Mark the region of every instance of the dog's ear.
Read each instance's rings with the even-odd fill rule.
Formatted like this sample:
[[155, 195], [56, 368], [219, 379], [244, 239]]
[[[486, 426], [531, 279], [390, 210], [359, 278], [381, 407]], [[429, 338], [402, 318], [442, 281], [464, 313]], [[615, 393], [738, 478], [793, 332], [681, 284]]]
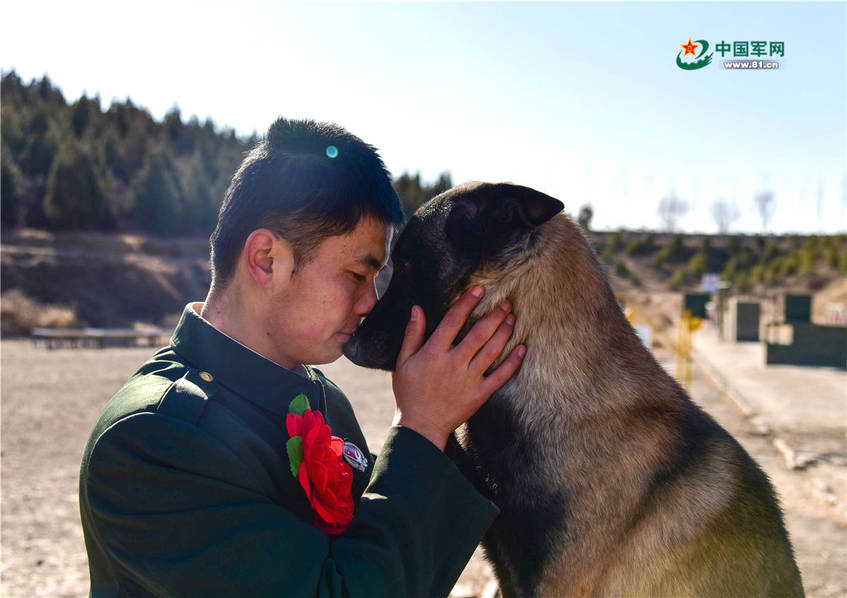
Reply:
[[503, 183], [495, 185], [487, 185], [475, 192], [454, 198], [452, 208], [445, 223], [445, 231], [448, 239], [456, 245], [461, 247], [478, 249], [485, 253], [490, 249], [500, 248], [511, 239], [527, 233], [561, 212], [564, 206], [562, 202], [545, 194], [526, 187]]

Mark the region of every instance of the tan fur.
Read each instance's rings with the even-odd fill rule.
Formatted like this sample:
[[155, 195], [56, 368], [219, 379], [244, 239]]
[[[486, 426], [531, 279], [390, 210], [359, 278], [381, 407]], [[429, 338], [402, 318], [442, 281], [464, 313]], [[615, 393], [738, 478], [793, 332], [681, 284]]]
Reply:
[[[532, 249], [482, 267], [468, 282], [484, 286], [487, 292], [472, 316], [478, 319], [504, 298], [512, 303], [517, 325], [503, 355], [522, 342], [529, 348], [521, 370], [491, 399], [510, 403], [526, 433], [541, 440], [546, 452], [537, 456], [538, 468], [527, 475], [541, 476], [548, 489], [566, 486], [572, 508], [561, 541], [562, 551], [544, 568], [537, 597], [699, 596], [697, 578], [675, 579], [673, 572], [698, 554], [679, 547], [705, 545], [710, 524], [728, 516], [737, 499], [741, 460], [732, 442], [716, 441], [689, 470], [657, 489], [646, 507], [641, 503], [659, 471], [679, 455], [680, 431], [662, 420], [648, 416], [653, 409], [664, 414], [683, 410], [678, 387], [644, 349], [620, 313], [591, 250], [582, 233], [566, 215], [559, 214], [540, 227]], [[716, 567], [730, 567], [737, 554], [730, 539], [720, 541]], [[632, 520], [638, 523], [622, 535], [619, 522]], [[586, 447], [583, 455], [565, 454], [569, 446]], [[457, 436], [461, 445], [468, 443], [461, 432]]]

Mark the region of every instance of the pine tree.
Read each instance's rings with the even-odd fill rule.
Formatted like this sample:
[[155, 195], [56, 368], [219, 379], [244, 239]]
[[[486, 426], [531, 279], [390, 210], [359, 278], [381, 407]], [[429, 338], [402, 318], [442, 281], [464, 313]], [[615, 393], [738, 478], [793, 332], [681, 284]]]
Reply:
[[12, 162], [6, 157], [8, 149], [4, 146], [2, 151], [3, 157], [0, 166], [0, 221], [5, 224], [9, 224], [13, 226], [18, 225], [18, 207], [15, 196], [15, 176], [12, 170], [13, 166]]
[[144, 231], [165, 234], [174, 233], [185, 227], [183, 194], [178, 174], [170, 156], [160, 150], [150, 156], [146, 166], [140, 174], [133, 188], [133, 214], [137, 225]]
[[51, 225], [58, 228], [80, 229], [103, 228], [110, 222], [105, 191], [98, 175], [98, 169], [90, 157], [78, 143], [72, 143], [65, 146], [54, 161], [49, 174], [46, 194], [44, 200], [44, 212]]

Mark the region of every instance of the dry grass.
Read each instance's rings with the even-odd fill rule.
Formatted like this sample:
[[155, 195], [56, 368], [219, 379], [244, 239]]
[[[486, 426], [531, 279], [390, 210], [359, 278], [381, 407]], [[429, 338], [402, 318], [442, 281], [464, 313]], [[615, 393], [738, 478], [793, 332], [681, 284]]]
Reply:
[[0, 332], [4, 336], [11, 336], [28, 335], [32, 328], [38, 327], [61, 328], [80, 326], [74, 309], [66, 306], [53, 305], [39, 302], [28, 297], [19, 289], [14, 289], [4, 293], [0, 297]]

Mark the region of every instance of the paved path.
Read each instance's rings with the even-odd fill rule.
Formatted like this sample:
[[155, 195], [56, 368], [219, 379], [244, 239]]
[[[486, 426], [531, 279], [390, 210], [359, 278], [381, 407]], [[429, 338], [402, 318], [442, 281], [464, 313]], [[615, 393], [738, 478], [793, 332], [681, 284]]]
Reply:
[[[786, 467], [780, 453], [773, 445], [773, 434], [761, 434], [757, 426], [738, 409], [722, 390], [702, 368], [694, 367], [690, 396], [723, 427], [739, 441], [770, 478], [779, 498], [797, 562], [802, 574], [806, 598], [844, 598], [847, 594], [847, 525], [834, 508], [819, 496], [815, 480], [819, 473], [816, 469], [791, 470]], [[669, 351], [659, 360], [673, 376], [676, 364]]]
[[708, 324], [694, 334], [695, 358], [704, 362], [718, 372], [733, 392], [744, 399], [752, 410], [763, 415], [771, 425], [780, 430], [791, 430], [799, 422], [819, 430], [825, 430], [840, 438], [843, 444], [847, 422], [847, 371], [834, 368], [782, 365], [765, 365], [765, 344], [760, 342], [735, 343], [721, 340], [714, 326]]
[[834, 368], [780, 365], [765, 365], [764, 343], [737, 343], [720, 340], [715, 327], [707, 324], [694, 335], [694, 357], [710, 378], [725, 390], [727, 396], [762, 432], [767, 434], [789, 468], [806, 468], [812, 472], [819, 494], [839, 511], [842, 518], [847, 521], [847, 413], [847, 372]]

